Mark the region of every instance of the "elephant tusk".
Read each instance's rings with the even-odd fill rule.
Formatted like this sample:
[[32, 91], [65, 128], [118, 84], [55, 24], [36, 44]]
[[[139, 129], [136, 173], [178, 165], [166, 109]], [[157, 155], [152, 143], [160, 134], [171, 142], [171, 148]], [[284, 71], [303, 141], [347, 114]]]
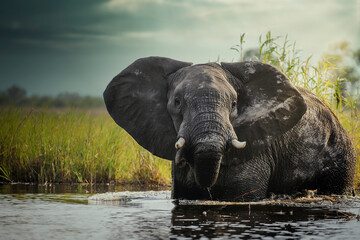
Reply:
[[232, 144], [235, 148], [240, 149], [244, 148], [246, 146], [246, 142], [247, 141], [241, 142], [235, 139], [233, 139], [232, 142]]
[[175, 146], [176, 149], [180, 149], [184, 146], [185, 142], [185, 139], [182, 137], [180, 137], [176, 143]]

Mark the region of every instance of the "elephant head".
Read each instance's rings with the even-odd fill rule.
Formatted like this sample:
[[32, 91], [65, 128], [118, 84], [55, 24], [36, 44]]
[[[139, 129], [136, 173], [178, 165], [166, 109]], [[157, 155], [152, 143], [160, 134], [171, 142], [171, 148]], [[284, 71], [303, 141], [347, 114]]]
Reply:
[[188, 164], [198, 185], [205, 188], [213, 186], [217, 180], [222, 164], [235, 164], [252, 158], [271, 145], [275, 139], [290, 130], [300, 119], [306, 110], [306, 106], [302, 97], [297, 90], [282, 73], [272, 66], [256, 62], [223, 63], [219, 65], [215, 63], [194, 65], [190, 63], [159, 57], [150, 57], [137, 60], [118, 75], [110, 82], [103, 94], [108, 111], [117, 124], [124, 128], [139, 144], [154, 154], [165, 159], [174, 160], [178, 168]]

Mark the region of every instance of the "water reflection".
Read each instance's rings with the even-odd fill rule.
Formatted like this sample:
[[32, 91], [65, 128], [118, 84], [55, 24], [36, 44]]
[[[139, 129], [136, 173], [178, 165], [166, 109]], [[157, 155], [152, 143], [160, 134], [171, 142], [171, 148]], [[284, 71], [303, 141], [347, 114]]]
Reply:
[[327, 236], [335, 234], [341, 230], [340, 224], [332, 227], [325, 225], [329, 222], [334, 222], [334, 220], [343, 221], [354, 219], [355, 214], [339, 211], [319, 208], [301, 207], [278, 206], [274, 205], [266, 206], [257, 205], [253, 206], [238, 206], [234, 205], [226, 206], [188, 206], [178, 205], [172, 211], [172, 225], [171, 232], [173, 237], [198, 238], [205, 237], [209, 238], [222, 237], [242, 237], [246, 238], [283, 237], [287, 239], [298, 238], [306, 236]]
[[[56, 193], [49, 193], [49, 186], [7, 185], [0, 185], [0, 236], [6, 236], [10, 239], [94, 239], [193, 239], [207, 238], [226, 239], [232, 238], [291, 239], [321, 239], [325, 238], [338, 239], [357, 239], [360, 235], [359, 220], [360, 198], [349, 198], [337, 204], [327, 203], [255, 205], [205, 205], [201, 202], [193, 204], [187, 201], [175, 201], [170, 198], [170, 191], [145, 192], [137, 187], [143, 192], [119, 192], [119, 201], [87, 201], [92, 194], [87, 192], [89, 186], [70, 185], [52, 186]], [[109, 191], [109, 187], [104, 186], [98, 187], [93, 186], [93, 190], [101, 193]], [[127, 201], [121, 201], [123, 197]]]

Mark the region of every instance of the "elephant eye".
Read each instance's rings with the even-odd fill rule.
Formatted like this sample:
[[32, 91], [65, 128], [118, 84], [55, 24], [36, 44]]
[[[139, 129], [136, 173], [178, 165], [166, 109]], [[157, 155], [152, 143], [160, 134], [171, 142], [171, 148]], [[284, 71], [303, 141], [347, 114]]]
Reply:
[[179, 98], [175, 98], [174, 103], [174, 104], [177, 108], [180, 104], [180, 102]]
[[236, 101], [232, 102], [232, 109], [234, 109], [236, 107], [237, 103], [235, 102]]

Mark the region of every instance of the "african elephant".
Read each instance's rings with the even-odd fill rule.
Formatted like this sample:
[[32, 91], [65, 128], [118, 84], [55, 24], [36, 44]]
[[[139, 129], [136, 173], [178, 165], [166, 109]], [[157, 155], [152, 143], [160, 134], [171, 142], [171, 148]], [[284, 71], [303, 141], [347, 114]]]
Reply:
[[178, 199], [206, 199], [236, 201], [250, 201], [268, 197], [270, 193], [281, 194], [289, 194], [306, 189], [316, 189], [323, 194], [341, 194], [352, 188], [356, 158], [353, 146], [347, 134], [332, 111], [325, 104], [309, 91], [302, 88], [293, 86], [284, 74], [271, 65], [253, 61], [230, 63], [212, 63], [193, 65], [189, 63], [161, 57], [150, 57], [137, 60], [110, 81], [104, 93], [104, 98], [108, 111], [117, 124], [126, 130], [143, 147], [159, 157], [172, 160], [172, 197]]

